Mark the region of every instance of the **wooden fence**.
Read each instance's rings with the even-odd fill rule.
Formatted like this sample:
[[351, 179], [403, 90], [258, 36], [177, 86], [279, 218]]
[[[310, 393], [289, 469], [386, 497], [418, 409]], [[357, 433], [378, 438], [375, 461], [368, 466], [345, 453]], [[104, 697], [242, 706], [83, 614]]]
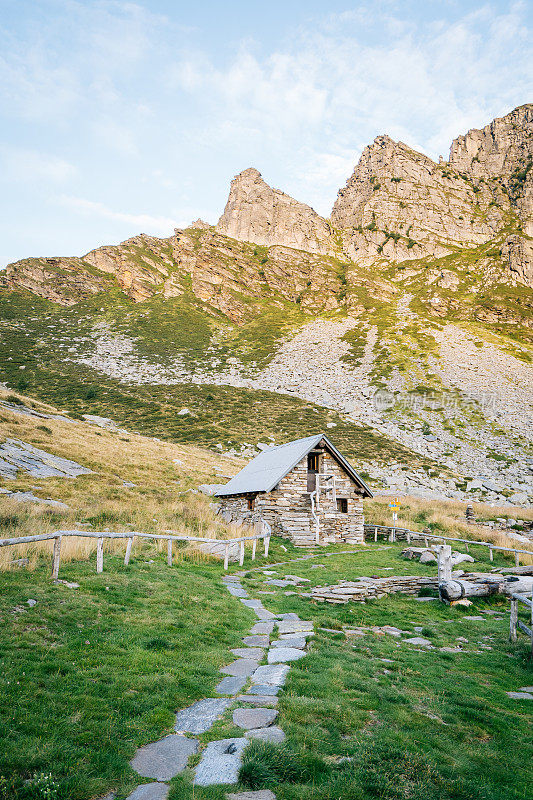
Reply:
[[[510, 642], [517, 642], [517, 631], [520, 630], [528, 636], [531, 641], [531, 655], [533, 658], [533, 593], [531, 600], [521, 594], [511, 593], [510, 626]], [[518, 619], [519, 603], [521, 603], [530, 609], [531, 613], [531, 627], [527, 626], [525, 623]]]
[[378, 540], [378, 533], [388, 536], [389, 541], [394, 542], [398, 539], [404, 538], [410, 544], [412, 538], [420, 539], [424, 540], [425, 546], [429, 547], [429, 540], [452, 542], [466, 544], [465, 548], [468, 553], [468, 545], [476, 545], [489, 548], [489, 559], [493, 562], [493, 550], [514, 553], [515, 565], [519, 567], [519, 558], [520, 554], [525, 554], [533, 557], [533, 550], [528, 550], [517, 548], [511, 548], [500, 546], [490, 542], [458, 538], [442, 535], [429, 534], [419, 531], [412, 531], [408, 529], [396, 527], [370, 524], [365, 524], [364, 527], [365, 534], [373, 535], [374, 541]]
[[243, 566], [246, 542], [252, 541], [252, 561], [256, 558], [257, 541], [263, 540], [264, 546], [264, 557], [268, 556], [271, 534], [271, 529], [267, 522], [262, 521], [256, 525], [258, 532], [252, 535], [226, 539], [216, 539], [204, 537], [195, 537], [178, 534], [172, 531], [167, 531], [163, 534], [151, 534], [134, 531], [122, 532], [91, 532], [75, 530], [55, 531], [51, 533], [0, 539], [0, 547], [10, 546], [50, 540], [54, 542], [53, 553], [52, 579], [57, 581], [59, 574], [62, 539], [69, 537], [96, 538], [97, 542], [96, 561], [96, 570], [98, 574], [103, 571], [104, 555], [104, 539], [127, 539], [124, 564], [129, 565], [133, 544], [135, 539], [167, 540], [167, 565], [172, 566], [172, 542], [207, 543], [224, 548], [224, 569], [227, 570], [229, 565], [230, 545], [239, 544], [239, 564]]

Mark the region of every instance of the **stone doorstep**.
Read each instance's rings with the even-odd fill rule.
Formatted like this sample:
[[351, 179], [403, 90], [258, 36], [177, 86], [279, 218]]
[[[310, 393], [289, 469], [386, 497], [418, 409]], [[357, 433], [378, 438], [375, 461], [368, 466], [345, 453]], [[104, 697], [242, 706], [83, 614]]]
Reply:
[[178, 734], [171, 734], [158, 741], [139, 748], [130, 764], [135, 771], [143, 777], [152, 778], [158, 781], [170, 780], [186, 768], [189, 757], [197, 752], [199, 744], [197, 740], [188, 738]]

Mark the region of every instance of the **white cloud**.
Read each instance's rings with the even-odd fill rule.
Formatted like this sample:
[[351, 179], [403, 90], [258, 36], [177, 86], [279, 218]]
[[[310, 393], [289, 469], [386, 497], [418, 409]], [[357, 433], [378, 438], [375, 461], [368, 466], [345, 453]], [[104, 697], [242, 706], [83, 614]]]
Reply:
[[117, 211], [109, 208], [102, 203], [74, 196], [61, 195], [56, 198], [58, 203], [82, 214], [89, 216], [95, 216], [133, 226], [137, 230], [141, 229], [146, 233], [171, 235], [174, 228], [178, 226], [178, 222], [174, 219], [166, 217], [159, 217], [146, 214], [135, 214]]
[[4, 145], [0, 147], [0, 161], [6, 174], [15, 182], [24, 181], [42, 181], [55, 184], [59, 184], [67, 182], [77, 175], [77, 170], [75, 166], [67, 161], [57, 156], [28, 149], [11, 146]]

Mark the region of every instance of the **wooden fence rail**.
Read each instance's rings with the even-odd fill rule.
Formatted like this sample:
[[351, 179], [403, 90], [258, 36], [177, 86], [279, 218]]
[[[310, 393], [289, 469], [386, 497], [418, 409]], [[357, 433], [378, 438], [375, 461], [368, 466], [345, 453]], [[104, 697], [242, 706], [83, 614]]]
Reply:
[[374, 541], [377, 541], [378, 535], [378, 531], [383, 533], [389, 537], [389, 541], [394, 542], [399, 535], [406, 538], [408, 544], [411, 544], [411, 538], [423, 539], [427, 548], [429, 540], [452, 542], [461, 543], [465, 544], [468, 553], [468, 545], [477, 545], [489, 548], [489, 559], [493, 562], [493, 550], [508, 552], [514, 554], [516, 566], [519, 566], [519, 555], [522, 554], [533, 556], [533, 550], [529, 550], [499, 546], [493, 543], [489, 542], [452, 537], [443, 535], [430, 534], [420, 531], [414, 531], [403, 528], [388, 526], [369, 524], [364, 524], [365, 533], [373, 534]]
[[135, 538], [167, 541], [167, 565], [172, 566], [172, 546], [175, 541], [181, 542], [217, 544], [224, 548], [224, 570], [228, 569], [229, 563], [230, 547], [233, 543], [239, 545], [239, 565], [243, 565], [245, 553], [245, 542], [252, 541], [252, 560], [256, 559], [257, 540], [263, 540], [264, 546], [264, 558], [268, 556], [271, 534], [271, 529], [269, 524], [263, 521], [256, 525], [258, 532], [252, 535], [237, 537], [229, 539], [216, 539], [205, 537], [195, 537], [183, 535], [169, 530], [162, 534], [153, 534], [134, 531], [125, 532], [64, 530], [56, 531], [50, 533], [0, 539], [0, 547], [12, 546], [50, 540], [54, 541], [53, 554], [52, 579], [57, 581], [59, 573], [62, 540], [67, 537], [93, 538], [97, 539], [96, 564], [96, 573], [102, 573], [104, 562], [104, 539], [127, 539], [124, 561], [125, 566], [129, 564], [133, 543]]
[[[531, 600], [521, 594], [511, 593], [510, 626], [510, 642], [517, 642], [517, 631], [520, 630], [530, 638], [531, 642], [531, 655], [533, 659], [533, 593]], [[531, 613], [531, 627], [528, 626], [518, 618], [519, 603], [521, 603], [530, 609]]]

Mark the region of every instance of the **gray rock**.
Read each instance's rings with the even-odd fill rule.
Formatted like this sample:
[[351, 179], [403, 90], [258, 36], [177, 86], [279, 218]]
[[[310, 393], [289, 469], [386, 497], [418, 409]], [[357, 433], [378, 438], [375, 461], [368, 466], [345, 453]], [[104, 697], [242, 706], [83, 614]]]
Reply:
[[252, 635], [243, 637], [242, 641], [246, 646], [255, 647], [268, 647], [269, 643], [269, 636], [265, 634], [256, 634]]
[[209, 743], [203, 753], [195, 772], [195, 785], [204, 786], [218, 784], [229, 784], [236, 783], [238, 779], [238, 774], [242, 761], [242, 754], [249, 741], [243, 737], [214, 741]]
[[265, 665], [257, 668], [254, 672], [251, 679], [253, 684], [271, 684], [279, 686], [284, 685], [289, 668], [288, 664], [276, 664], [274, 665]]
[[439, 598], [429, 597], [418, 597], [414, 599], [418, 602], [426, 602], [437, 601], [438, 599]]
[[215, 689], [215, 693], [226, 695], [236, 695], [243, 688], [246, 683], [246, 678], [233, 676], [228, 676], [222, 679]]
[[437, 558], [435, 554], [429, 551], [424, 551], [421, 555], [419, 560], [421, 564], [435, 563], [437, 562]]
[[28, 599], [26, 602], [29, 607], [33, 607], [37, 604], [37, 600], [33, 599]]
[[264, 650], [256, 647], [257, 648], [233, 648], [230, 652], [238, 658], [246, 658], [259, 661], [263, 658], [264, 654]]
[[198, 490], [204, 494], [211, 496], [215, 495], [219, 491], [223, 488], [224, 484], [202, 484], [198, 486]]
[[297, 648], [287, 647], [279, 647], [269, 650], [267, 658], [268, 664], [272, 664], [295, 661], [300, 659], [306, 655], [305, 651]]
[[533, 693], [533, 686], [527, 686], [523, 687], [520, 687], [519, 691], [529, 693]]
[[407, 643], [418, 646], [425, 647], [432, 647], [431, 641], [422, 637], [412, 637], [402, 640]]
[[261, 601], [256, 599], [241, 599], [241, 602], [247, 607], [251, 609], [263, 609], [264, 611], [264, 608]]
[[278, 697], [270, 695], [244, 694], [235, 698], [237, 702], [255, 706], [275, 707], [278, 702]]
[[221, 673], [238, 677], [248, 677], [258, 668], [258, 661], [256, 660], [240, 658], [225, 667], [219, 668]]
[[280, 635], [287, 634], [294, 634], [304, 632], [313, 632], [313, 623], [308, 621], [298, 620], [299, 621], [288, 620], [278, 622], [278, 631]]
[[166, 800], [169, 792], [169, 788], [166, 784], [157, 782], [159, 783], [152, 783], [139, 786], [128, 796], [126, 800]]
[[255, 635], [256, 634], [270, 634], [274, 631], [275, 623], [273, 622], [256, 622], [251, 629], [251, 634]]
[[198, 701], [191, 706], [177, 713], [174, 728], [176, 732], [198, 734], [203, 733], [210, 729], [213, 724], [222, 713], [227, 709], [231, 702], [230, 700], [221, 698], [211, 698]]
[[234, 793], [230, 793], [226, 795], [227, 800], [276, 800], [276, 796], [272, 791], [268, 790], [261, 790], [257, 791], [249, 791]]
[[159, 781], [169, 780], [184, 770], [191, 755], [197, 752], [199, 741], [175, 734], [171, 734], [158, 741], [145, 746], [139, 749], [130, 764], [139, 775]]
[[294, 636], [290, 636], [278, 639], [271, 642], [271, 647], [287, 647], [303, 649], [306, 647], [306, 640], [304, 637]]
[[277, 709], [258, 707], [260, 708], [237, 708], [233, 713], [233, 720], [234, 724], [246, 730], [262, 728], [266, 727], [272, 724], [278, 715]]
[[281, 728], [277, 726], [271, 726], [259, 729], [254, 729], [247, 731], [245, 735], [247, 738], [251, 738], [273, 743], [280, 743], [284, 741], [286, 737], [285, 734]]
[[248, 593], [242, 587], [229, 585], [228, 584], [227, 588], [230, 593], [234, 596], [240, 598], [248, 598]]
[[263, 621], [276, 619], [276, 615], [266, 609], [262, 608], [257, 608], [253, 610], [259, 619]]
[[21, 470], [36, 478], [64, 477], [76, 477], [83, 474], [90, 474], [92, 471], [72, 461], [56, 456], [32, 446], [20, 440], [14, 439], [7, 439], [0, 447], [0, 475], [3, 475], [3, 464], [7, 464], [7, 472], [12, 473], [8, 477], [13, 477], [12, 470]]
[[290, 585], [295, 585], [294, 581], [278, 579], [268, 579], [270, 580], [266, 580], [267, 584], [281, 588], [284, 588]]
[[509, 691], [505, 693], [512, 699], [522, 699], [533, 700], [533, 693], [521, 691]]
[[247, 694], [252, 695], [270, 695], [274, 696], [278, 694], [280, 690], [280, 686], [269, 684], [257, 684], [252, 686], [247, 690]]

